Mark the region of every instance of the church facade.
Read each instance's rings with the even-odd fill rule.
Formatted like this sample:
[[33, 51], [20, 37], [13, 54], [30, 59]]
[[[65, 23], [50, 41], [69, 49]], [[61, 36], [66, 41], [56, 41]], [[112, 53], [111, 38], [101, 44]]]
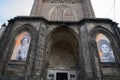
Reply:
[[32, 8], [30, 16], [19, 16], [14, 18], [10, 20], [7, 26], [3, 25], [0, 31], [0, 76], [8, 77], [12, 80], [13, 78], [17, 80], [120, 80], [120, 55], [119, 51], [120, 45], [120, 30], [115, 22], [109, 19], [100, 18], [96, 18], [93, 11], [90, 0], [34, 0], [33, 8]]

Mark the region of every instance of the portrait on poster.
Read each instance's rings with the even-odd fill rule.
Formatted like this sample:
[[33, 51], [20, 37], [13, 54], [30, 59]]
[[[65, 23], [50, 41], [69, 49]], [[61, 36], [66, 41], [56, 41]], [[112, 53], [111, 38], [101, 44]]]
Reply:
[[[113, 51], [111, 47], [109, 39], [104, 35], [103, 34], [99, 34], [97, 37], [97, 44], [99, 55], [101, 62], [115, 62], [115, 59]], [[98, 38], [98, 36], [99, 36], [99, 37]]]
[[30, 36], [28, 32], [25, 32], [21, 33], [21, 34], [17, 36], [15, 45], [12, 55], [11, 60], [15, 60], [26, 61], [27, 56], [29, 48], [30, 42]]

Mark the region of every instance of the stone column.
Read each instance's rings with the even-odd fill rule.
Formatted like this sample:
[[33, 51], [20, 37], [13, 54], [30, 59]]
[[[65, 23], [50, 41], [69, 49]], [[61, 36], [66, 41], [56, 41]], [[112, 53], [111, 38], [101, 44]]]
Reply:
[[82, 1], [84, 12], [85, 18], [94, 18], [95, 17], [94, 12], [92, 7], [91, 2], [90, 0], [84, 0]]
[[44, 67], [45, 65], [44, 64], [45, 60], [44, 62], [45, 54], [44, 47], [45, 43], [46, 33], [46, 25], [43, 23], [41, 23], [40, 26], [39, 32], [40, 30], [39, 35], [37, 48], [37, 52], [35, 58], [35, 68], [34, 79], [32, 80], [41, 80], [41, 76], [43, 73]]
[[81, 44], [80, 44], [82, 47], [82, 53], [81, 53], [83, 56], [83, 61], [84, 61], [82, 66], [84, 66], [84, 80], [93, 80], [92, 72], [92, 68], [91, 64], [92, 66], [91, 61], [89, 49], [88, 42], [87, 30], [86, 25], [83, 25], [82, 27], [81, 25], [80, 32]]

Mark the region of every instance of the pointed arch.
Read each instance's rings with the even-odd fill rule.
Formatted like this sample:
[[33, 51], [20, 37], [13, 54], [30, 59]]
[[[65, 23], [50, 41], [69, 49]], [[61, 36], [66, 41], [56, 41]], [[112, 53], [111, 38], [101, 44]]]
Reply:
[[50, 15], [50, 20], [62, 20], [62, 12], [60, 8], [56, 7], [55, 7], [49, 12], [51, 12]]
[[70, 6], [62, 5], [58, 5], [60, 6], [56, 6], [50, 10], [49, 15], [49, 19], [51, 20], [64, 21], [64, 20], [67, 21], [74, 21], [75, 20], [75, 16], [76, 16], [74, 11]]
[[[37, 40], [37, 36], [34, 35], [37, 35], [37, 31], [36, 30], [32, 25], [28, 24], [25, 24], [21, 26], [14, 31], [15, 32], [11, 34], [12, 38], [10, 41], [12, 44], [11, 46], [13, 46], [11, 50], [14, 50], [12, 49], [16, 46], [14, 45], [16, 42], [16, 40], [20, 34], [21, 35], [23, 36], [22, 38], [26, 37], [25, 36], [26, 34], [27, 36], [30, 40], [28, 53], [31, 53], [32, 49], [31, 51], [31, 47], [33, 50], [33, 47], [32, 46], [37, 44], [33, 43]], [[21, 36], [20, 35], [20, 37], [21, 37]], [[27, 56], [27, 55], [26, 54], [26, 56]]]
[[[35, 47], [34, 46], [36, 46], [37, 43], [35, 43], [37, 41], [37, 32], [36, 29], [32, 25], [29, 24], [25, 24], [18, 27], [18, 28], [15, 29], [15, 30], [11, 31], [11, 33], [10, 33], [10, 38], [8, 43], [6, 51], [5, 51], [5, 58], [4, 59], [6, 59], [5, 62], [4, 61], [2, 66], [3, 68], [2, 69], [7, 71], [4, 71], [5, 73], [10, 74], [9, 72], [13, 72], [16, 73], [16, 75], [20, 76], [21, 75], [23, 76], [23, 73], [27, 73], [28, 72], [26, 68], [31, 67], [31, 68], [34, 67], [32, 65], [34, 60], [34, 57], [36, 52], [35, 52]], [[27, 50], [27, 54], [25, 55], [25, 59], [24, 60], [17, 60], [13, 58], [11, 59], [11, 56], [13, 55], [13, 52], [15, 49], [14, 49], [16, 45], [15, 45], [16, 43], [18, 44], [20, 44], [20, 40], [22, 40], [24, 38], [27, 37], [27, 39], [29, 38], [30, 40], [29, 40], [30, 41], [29, 44], [27, 48], [30, 48]], [[20, 40], [18, 38], [20, 38], [19, 36], [22, 36]], [[11, 64], [12, 62], [14, 62], [14, 64]], [[17, 40], [19, 40], [18, 43], [17, 43]], [[29, 72], [32, 72], [32, 70], [29, 71]], [[33, 56], [31, 57], [31, 55]], [[7, 64], [5, 65], [5, 64]], [[29, 36], [28, 36], [29, 35]], [[36, 35], [36, 36], [35, 35]], [[31, 61], [30, 60], [31, 60]], [[19, 73], [19, 74], [18, 74]]]
[[67, 21], [71, 20], [72, 21], [75, 19], [73, 11], [69, 8], [66, 8], [63, 13], [63, 20]]
[[[46, 42], [46, 44], [49, 44], [49, 40], [52, 40], [50, 39], [54, 40], [54, 43], [56, 41], [57, 37], [56, 38], [57, 34], [56, 34], [57, 32], [60, 36], [62, 33], [62, 31], [67, 33], [63, 35], [65, 36], [62, 38], [66, 38], [65, 37], [70, 40], [72, 39], [70, 37], [74, 37], [75, 41], [76, 42], [77, 42], [75, 45], [79, 44], [78, 43], [79, 38], [76, 32], [69, 27], [62, 25], [64, 26], [55, 27], [57, 28], [53, 29], [47, 37]], [[69, 38], [67, 35], [70, 35]], [[60, 33], [61, 33], [61, 34], [60, 35]], [[59, 37], [59, 39], [60, 39], [60, 38]], [[51, 44], [51, 43], [50, 42], [50, 44]], [[50, 46], [49, 45], [49, 47], [50, 47]], [[74, 45], [74, 47], [75, 47], [75, 46]]]
[[[89, 46], [90, 56], [92, 64], [93, 74], [97, 74], [93, 77], [97, 77], [97, 75], [98, 75], [102, 76], [104, 73], [104, 67], [108, 68], [111, 67], [117, 66], [119, 65], [118, 63], [119, 59], [118, 54], [119, 48], [118, 48], [116, 40], [113, 33], [104, 27], [100, 25], [99, 25], [95, 27], [89, 32], [88, 38], [89, 44]], [[101, 53], [98, 51], [100, 51], [98, 47], [100, 45], [98, 44], [100, 40], [101, 42], [99, 43], [104, 43], [104, 41], [101, 39], [105, 39], [105, 44], [106, 43], [110, 44], [110, 46], [113, 51], [112, 55], [114, 55], [113, 61], [107, 61], [110, 59], [106, 60], [102, 60]], [[102, 37], [101, 35], [102, 33]], [[109, 40], [109, 43], [108, 42]]]
[[[78, 61], [79, 58], [78, 57], [79, 48], [78, 35], [70, 28], [65, 26], [61, 26], [59, 27], [58, 27], [52, 30], [48, 36], [46, 40], [46, 46], [45, 44], [46, 48], [47, 56], [46, 56], [47, 58], [45, 59], [49, 59], [46, 61], [48, 61], [47, 63], [49, 64], [48, 68], [52, 68], [50, 67], [54, 68], [60, 65], [68, 66], [70, 70], [71, 68], [75, 69], [77, 64], [79, 64]], [[64, 54], [64, 57], [62, 57], [62, 54]], [[59, 61], [60, 59], [61, 63], [57, 61]], [[69, 61], [67, 60], [70, 59]], [[55, 57], [55, 61], [54, 59]], [[57, 58], [58, 57], [60, 58]]]
[[[89, 41], [91, 49], [91, 52], [92, 54], [90, 55], [97, 55], [99, 59], [100, 63], [106, 63], [107, 62], [108, 65], [111, 61], [112, 62], [116, 63], [118, 58], [117, 57], [118, 51], [118, 47], [116, 43], [117, 43], [113, 33], [109, 31], [109, 30], [105, 28], [100, 25], [99, 25], [94, 28], [92, 30], [89, 35]], [[114, 51], [111, 53], [114, 60], [110, 61], [106, 61], [101, 60], [100, 49], [99, 51], [100, 47], [99, 48], [100, 44], [98, 43], [102, 43], [100, 42], [101, 40], [102, 42], [103, 43], [106, 42], [106, 45], [108, 42], [109, 46], [109, 49], [112, 48], [110, 49]], [[92, 51], [94, 48], [96, 50]], [[104, 42], [103, 41], [104, 39]]]

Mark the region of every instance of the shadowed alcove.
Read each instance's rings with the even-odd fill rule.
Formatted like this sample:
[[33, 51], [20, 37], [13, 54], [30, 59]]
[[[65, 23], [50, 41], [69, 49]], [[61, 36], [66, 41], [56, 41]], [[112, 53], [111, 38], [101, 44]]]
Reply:
[[71, 28], [64, 26], [60, 27], [58, 27], [53, 30], [50, 34], [47, 45], [48, 48], [47, 49], [48, 55], [47, 53], [48, 64], [49, 62], [48, 68], [53, 69], [54, 67], [54, 69], [62, 67], [62, 69], [75, 69], [78, 61], [77, 62], [78, 57], [77, 56], [78, 48], [78, 44], [76, 36], [76, 34]]

